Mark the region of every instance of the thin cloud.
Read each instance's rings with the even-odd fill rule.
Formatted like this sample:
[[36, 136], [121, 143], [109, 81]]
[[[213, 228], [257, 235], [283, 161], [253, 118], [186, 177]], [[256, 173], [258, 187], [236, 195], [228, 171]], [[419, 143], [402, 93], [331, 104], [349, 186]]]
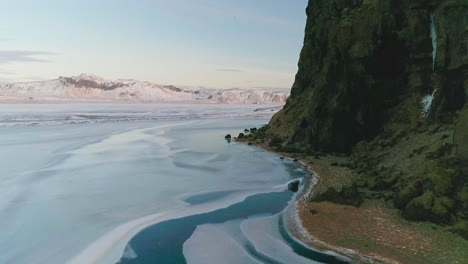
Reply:
[[26, 75], [17, 75], [14, 73], [11, 74], [16, 76], [14, 76], [9, 77], [0, 75], [0, 82], [7, 83], [29, 82], [36, 81], [46, 81], [52, 79], [50, 78], [45, 78], [40, 76]]
[[16, 73], [9, 71], [7, 71], [0, 69], [0, 75], [15, 75]]
[[52, 52], [42, 51], [37, 51], [17, 50], [0, 50], [0, 64], [4, 64], [14, 62], [52, 62], [48, 59], [42, 58], [45, 56], [55, 55], [56, 54]]
[[41, 76], [33, 76], [29, 75], [31, 76], [23, 76], [21, 79], [25, 81], [45, 81], [50, 80], [50, 78], [46, 78]]
[[216, 71], [232, 72], [243, 72], [243, 71], [239, 69], [229, 68], [219, 68], [221, 69], [216, 69]]

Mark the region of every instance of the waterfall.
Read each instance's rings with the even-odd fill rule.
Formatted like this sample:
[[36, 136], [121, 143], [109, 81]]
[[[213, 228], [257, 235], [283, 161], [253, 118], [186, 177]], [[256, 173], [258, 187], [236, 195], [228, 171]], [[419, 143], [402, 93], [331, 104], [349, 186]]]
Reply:
[[437, 90], [436, 88], [432, 93], [432, 94], [424, 96], [421, 101], [422, 107], [422, 114], [423, 116], [427, 116], [432, 105], [433, 99]]
[[[435, 65], [437, 50], [437, 35], [435, 27], [434, 17], [434, 13], [433, 11], [430, 15], [430, 36], [432, 43], [432, 54], [433, 70], [435, 69]], [[434, 89], [432, 93], [424, 96], [421, 101], [422, 109], [422, 114], [424, 117], [427, 116], [431, 108], [433, 99], [437, 90], [438, 89]]]
[[427, 95], [422, 98], [421, 103], [423, 107], [422, 108], [422, 112], [423, 116], [426, 116], [428, 113], [431, 106], [433, 97], [431, 95]]
[[433, 53], [432, 51], [433, 67], [433, 71], [435, 67], [435, 63], [437, 48], [437, 35], [435, 27], [434, 18], [434, 12], [432, 12], [430, 16], [430, 36], [432, 41], [432, 45]]

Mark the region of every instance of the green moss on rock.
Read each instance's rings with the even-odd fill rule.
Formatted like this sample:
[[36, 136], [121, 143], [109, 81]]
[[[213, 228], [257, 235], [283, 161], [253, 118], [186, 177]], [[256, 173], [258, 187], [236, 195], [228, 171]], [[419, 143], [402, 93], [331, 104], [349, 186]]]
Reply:
[[465, 239], [467, 239], [468, 241], [468, 221], [464, 220], [465, 221], [460, 221], [453, 225], [449, 230], [450, 231], [459, 235]]
[[407, 184], [402, 190], [398, 192], [394, 200], [394, 206], [397, 208], [401, 209], [405, 207], [410, 201], [416, 197], [420, 196], [422, 193], [422, 187], [420, 183], [418, 182], [412, 182], [408, 184]]
[[441, 199], [437, 198], [435, 200], [434, 198], [434, 203], [432, 209], [432, 215], [431, 217], [434, 222], [441, 223], [448, 223], [450, 219], [450, 212]]
[[[468, 32], [468, 4], [466, 0], [309, 0], [304, 41], [291, 94], [284, 108], [273, 117], [268, 126], [253, 134], [254, 139], [270, 140], [270, 146], [283, 151], [305, 153], [309, 155], [325, 152], [352, 153], [349, 167], [355, 171], [354, 184], [339, 191], [330, 188], [314, 199], [347, 204], [360, 204], [361, 198], [393, 200], [394, 207], [403, 210], [403, 215], [409, 219], [451, 224], [467, 218], [468, 205], [467, 168], [467, 143], [468, 97], [468, 57], [466, 39]], [[421, 99], [428, 95], [434, 95], [427, 113], [422, 113]], [[433, 42], [431, 38], [431, 25], [435, 28], [436, 38], [434, 43], [438, 52], [433, 52]]]
[[424, 194], [413, 199], [406, 205], [403, 211], [403, 215], [406, 219], [411, 220], [416, 220], [423, 221], [431, 219], [432, 213], [432, 209], [434, 202], [434, 195], [430, 192], [425, 192]]
[[338, 192], [335, 188], [330, 187], [324, 192], [316, 196], [311, 200], [317, 202], [328, 201], [340, 204], [352, 205], [358, 207], [363, 201], [358, 191], [357, 190], [356, 186], [344, 186], [341, 191]]
[[430, 180], [432, 189], [436, 195], [443, 195], [448, 194], [452, 192], [454, 188], [453, 183], [453, 179], [455, 172], [454, 170], [448, 169], [436, 168], [435, 170], [428, 175], [428, 179]]

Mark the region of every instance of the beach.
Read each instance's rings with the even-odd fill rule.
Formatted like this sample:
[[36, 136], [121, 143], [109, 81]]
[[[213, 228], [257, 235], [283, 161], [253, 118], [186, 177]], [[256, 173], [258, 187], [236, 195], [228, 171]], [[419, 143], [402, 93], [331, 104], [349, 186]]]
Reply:
[[465, 247], [467, 242], [457, 235], [447, 232], [431, 223], [419, 222], [410, 222], [403, 219], [398, 211], [390, 206], [382, 199], [367, 201], [358, 207], [326, 201], [313, 201], [313, 197], [330, 187], [338, 189], [352, 181], [352, 170], [345, 166], [339, 165], [349, 163], [349, 157], [325, 154], [315, 155], [307, 155], [303, 153], [286, 153], [269, 146], [268, 141], [260, 142], [247, 138], [237, 139], [241, 143], [252, 145], [276, 153], [285, 159], [296, 160], [307, 167], [312, 180], [306, 182], [302, 192], [298, 196], [293, 206], [289, 206], [286, 212], [288, 232], [298, 241], [308, 247], [330, 254], [337, 254], [345, 256], [355, 263], [463, 263], [462, 260], [467, 258]]

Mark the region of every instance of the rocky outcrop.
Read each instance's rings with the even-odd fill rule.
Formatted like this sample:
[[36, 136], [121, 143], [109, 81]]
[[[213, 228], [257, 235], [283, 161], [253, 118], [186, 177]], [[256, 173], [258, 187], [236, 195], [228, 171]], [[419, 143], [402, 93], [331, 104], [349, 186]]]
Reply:
[[101, 78], [96, 76], [88, 75], [90, 76], [84, 75], [79, 76], [71, 77], [59, 77], [60, 82], [65, 86], [72, 86], [78, 88], [92, 88], [104, 90], [112, 90], [123, 87], [128, 87], [132, 84], [128, 83], [117, 82], [113, 83], [106, 82]]
[[453, 113], [462, 108], [466, 101], [467, 87], [466, 81], [468, 56], [467, 51], [467, 23], [468, 3], [463, 0], [364, 0], [310, 0], [306, 11], [308, 16], [303, 46], [298, 65], [298, 70], [291, 94], [283, 110], [274, 117], [270, 124], [270, 133], [283, 137], [286, 144], [305, 143], [311, 148], [317, 151], [349, 152], [358, 141], [372, 138], [382, 131], [384, 124], [389, 120], [392, 109], [411, 96], [423, 97], [429, 95], [432, 101], [428, 116], [434, 120], [448, 122], [453, 118]]
[[410, 220], [427, 221], [452, 225], [453, 231], [466, 237], [468, 231], [466, 222], [468, 207], [468, 140], [467, 135], [468, 113], [468, 84], [467, 80], [468, 66], [467, 40], [468, 30], [468, 1], [462, 0], [310, 0], [306, 11], [308, 16], [303, 47], [300, 56], [296, 78], [289, 97], [283, 109], [275, 115], [268, 126], [258, 133], [268, 140], [270, 146], [285, 152], [300, 152], [311, 155], [322, 152], [351, 153], [348, 167], [353, 170], [352, 183], [337, 190], [330, 187], [312, 199], [316, 201], [327, 201], [358, 206], [363, 199], [382, 199], [391, 207], [400, 209], [404, 217]]
[[288, 184], [288, 190], [292, 191], [293, 192], [297, 192], [299, 190], [300, 180], [296, 180], [291, 182]]

